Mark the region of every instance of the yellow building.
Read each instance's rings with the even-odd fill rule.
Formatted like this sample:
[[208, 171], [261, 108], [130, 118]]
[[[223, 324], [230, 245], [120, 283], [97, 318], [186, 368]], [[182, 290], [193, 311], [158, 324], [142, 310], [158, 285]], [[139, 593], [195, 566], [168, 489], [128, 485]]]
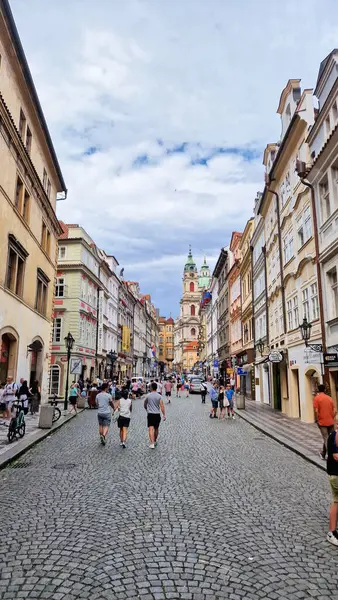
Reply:
[[170, 316], [168, 320], [164, 317], [159, 317], [157, 322], [159, 334], [159, 363], [167, 372], [171, 372], [174, 358], [174, 321]]
[[11, 375], [17, 381], [22, 377], [30, 382], [36, 378], [40, 383], [44, 401], [48, 390], [48, 369], [49, 365], [54, 283], [57, 258], [57, 246], [60, 227], [55, 212], [57, 193], [66, 193], [66, 187], [37, 94], [21, 44], [8, 1], [2, 0], [0, 7], [0, 205], [0, 224], [1, 228], [0, 247], [1, 262], [0, 267], [0, 336], [1, 340], [0, 381]]

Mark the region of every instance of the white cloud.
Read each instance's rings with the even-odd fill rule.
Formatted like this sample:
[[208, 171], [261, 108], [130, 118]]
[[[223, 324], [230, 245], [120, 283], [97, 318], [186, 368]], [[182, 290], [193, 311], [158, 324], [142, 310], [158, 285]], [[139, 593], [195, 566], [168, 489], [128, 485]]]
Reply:
[[[140, 277], [165, 312], [175, 311], [172, 303], [177, 302], [181, 284], [180, 279], [188, 244], [192, 243], [200, 254], [205, 250], [214, 257], [228, 241], [232, 229], [242, 229], [251, 213], [256, 192], [263, 187], [261, 153], [266, 143], [280, 139], [279, 117], [275, 113], [281, 91], [289, 77], [302, 77], [303, 87], [314, 87], [320, 62], [336, 44], [338, 7], [336, 0], [284, 0], [283, 5], [266, 0], [233, 2], [229, 0], [176, 0], [157, 2], [150, 0], [80, 0], [60, 0], [56, 3], [39, 0], [11, 0], [13, 10], [69, 189], [69, 200], [59, 204], [60, 218], [83, 224], [97, 243], [114, 253], [133, 279]], [[233, 153], [216, 153], [206, 166], [191, 163], [210, 156], [217, 147], [234, 149]], [[243, 147], [259, 153], [250, 160], [237, 152]], [[166, 151], [184, 143], [185, 152], [171, 154]]]

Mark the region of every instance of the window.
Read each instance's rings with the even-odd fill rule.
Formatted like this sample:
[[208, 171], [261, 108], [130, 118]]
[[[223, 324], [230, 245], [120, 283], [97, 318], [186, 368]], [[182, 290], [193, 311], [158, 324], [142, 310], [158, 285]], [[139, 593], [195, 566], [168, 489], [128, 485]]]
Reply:
[[193, 305], [191, 305], [191, 311], [190, 309], [191, 315], [191, 316], [195, 316], [195, 306]]
[[295, 328], [299, 326], [299, 319], [298, 300], [298, 296], [295, 296], [293, 299], [293, 314], [294, 326]]
[[303, 314], [303, 318], [308, 318], [306, 319], [310, 320], [309, 305], [309, 293], [308, 288], [305, 288], [302, 292], [302, 296]]
[[19, 132], [22, 139], [23, 141], [25, 137], [26, 123], [26, 118], [21, 108], [20, 112], [19, 125]]
[[329, 136], [331, 131], [330, 115], [329, 114], [325, 120], [325, 128], [326, 136]]
[[25, 261], [28, 255], [28, 254], [21, 244], [18, 242], [14, 236], [10, 234], [9, 236], [9, 241], [7, 265], [6, 282], [6, 287], [21, 298], [23, 294], [24, 272]]
[[58, 277], [56, 280], [55, 293], [55, 297], [61, 298], [59, 297], [64, 297], [65, 293], [65, 281], [63, 277]]
[[84, 319], [82, 318], [80, 318], [80, 329], [79, 327], [80, 333], [80, 342], [84, 342]]
[[320, 201], [322, 220], [324, 222], [329, 218], [331, 214], [330, 199], [328, 179], [326, 175], [325, 177], [319, 185], [319, 191]]
[[26, 149], [29, 155], [30, 155], [31, 151], [32, 139], [32, 134], [28, 126], [27, 125], [26, 140]]
[[47, 173], [44, 167], [43, 172], [43, 187], [46, 191], [47, 181]]
[[312, 284], [311, 284], [310, 288], [311, 296], [311, 301], [312, 319], [315, 320], [319, 318], [319, 306], [318, 297], [317, 282], [316, 282]]
[[191, 330], [191, 335], [192, 337], [196, 336], [196, 330], [197, 329], [193, 328]]
[[50, 368], [49, 389], [50, 396], [51, 394], [59, 395], [60, 381], [60, 367], [57, 365], [52, 365]]
[[287, 303], [287, 307], [288, 325], [288, 329], [289, 331], [293, 329], [293, 313], [292, 304], [292, 300], [288, 300]]
[[58, 251], [58, 259], [64, 259], [66, 255], [66, 247], [64, 246], [59, 246]]
[[194, 282], [190, 282], [190, 292], [194, 292]]
[[24, 189], [23, 184], [20, 178], [18, 176], [17, 181], [16, 188], [15, 201], [15, 205], [20, 214], [22, 210], [23, 194]]
[[51, 183], [49, 179], [48, 180], [47, 184], [47, 188], [46, 192], [49, 199], [50, 199], [51, 191]]
[[292, 231], [290, 231], [284, 238], [283, 243], [284, 263], [285, 264], [290, 260], [291, 260], [294, 255], [293, 242], [293, 238]]
[[42, 224], [41, 241], [41, 245], [43, 249], [48, 255], [50, 252], [50, 244], [51, 236], [49, 231], [45, 223], [43, 221]]
[[49, 278], [45, 274], [42, 269], [38, 268], [37, 273], [37, 284], [36, 293], [35, 308], [41, 315], [46, 315], [47, 299]]
[[330, 318], [333, 319], [338, 317], [338, 287], [337, 272], [337, 268], [335, 267], [328, 271], [327, 274], [331, 291], [331, 298], [329, 314], [330, 312]]
[[247, 343], [249, 340], [249, 330], [248, 323], [245, 323], [243, 330], [243, 335], [244, 343]]
[[62, 323], [62, 319], [58, 317], [53, 319], [53, 334], [52, 341], [55, 342], [59, 342], [61, 341]]
[[30, 197], [27, 191], [25, 190], [24, 194], [23, 205], [22, 215], [25, 221], [28, 222], [29, 220], [29, 213], [30, 201]]

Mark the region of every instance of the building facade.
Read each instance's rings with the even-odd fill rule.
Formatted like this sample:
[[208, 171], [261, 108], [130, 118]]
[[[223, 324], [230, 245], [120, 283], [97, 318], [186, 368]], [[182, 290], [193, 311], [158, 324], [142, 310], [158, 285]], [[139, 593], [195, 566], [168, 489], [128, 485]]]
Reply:
[[229, 300], [229, 320], [230, 342], [230, 355], [227, 359], [231, 359], [232, 366], [234, 369], [234, 373], [236, 384], [236, 388], [240, 388], [240, 377], [234, 367], [238, 364], [242, 342], [241, 303], [241, 289], [240, 268], [241, 256], [240, 245], [242, 233], [233, 231], [230, 243], [230, 247], [231, 255], [228, 276]]
[[214, 269], [213, 276], [217, 282], [217, 328], [217, 358], [213, 359], [218, 361], [218, 369], [222, 378], [225, 378], [230, 349], [229, 340], [229, 304], [228, 281], [229, 259], [229, 253], [226, 248], [222, 248], [218, 259]]
[[255, 356], [254, 351], [253, 328], [252, 279], [252, 261], [251, 240], [254, 230], [254, 219], [250, 218], [247, 223], [240, 242], [240, 252], [241, 256], [240, 271], [241, 293], [241, 312], [242, 334], [242, 341], [241, 348], [237, 353], [237, 364], [242, 370], [243, 374], [240, 378], [240, 388], [242, 394], [254, 400], [255, 398], [255, 381], [254, 366]]
[[0, 250], [2, 259], [0, 269], [0, 299], [1, 307], [0, 330], [1, 349], [0, 366], [0, 382], [5, 381], [7, 376], [11, 376], [18, 382], [22, 376], [30, 384], [37, 379], [41, 386], [43, 402], [47, 399], [51, 341], [54, 285], [57, 262], [57, 244], [61, 229], [55, 214], [57, 193], [66, 194], [66, 188], [52, 142], [11, 11], [7, 0], [0, 0], [0, 53], [1, 59], [0, 82], [0, 166], [1, 231]]

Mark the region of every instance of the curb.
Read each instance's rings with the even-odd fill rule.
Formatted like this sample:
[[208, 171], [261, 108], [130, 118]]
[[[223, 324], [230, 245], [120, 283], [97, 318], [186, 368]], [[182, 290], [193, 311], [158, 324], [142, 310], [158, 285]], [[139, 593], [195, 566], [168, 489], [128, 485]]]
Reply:
[[317, 467], [326, 472], [326, 462], [320, 461], [316, 457], [312, 458], [312, 457], [304, 453], [304, 451], [301, 447], [296, 444], [293, 444], [287, 440], [281, 435], [279, 435], [273, 430], [271, 430], [259, 425], [256, 421], [251, 420], [249, 416], [245, 413], [243, 409], [236, 409], [235, 407], [235, 412], [237, 415], [259, 431], [263, 433], [268, 437], [276, 441], [280, 444], [292, 451], [296, 454]]
[[[31, 434], [25, 439], [20, 440], [15, 447], [8, 446], [9, 449], [0, 457], [0, 470], [1, 470], [25, 453], [38, 443], [42, 441], [50, 435], [53, 434], [71, 420], [77, 416], [75, 412], [74, 414], [67, 415], [62, 419], [54, 424], [51, 429], [39, 429], [35, 432]], [[85, 409], [79, 409], [78, 414], [82, 413]]]

